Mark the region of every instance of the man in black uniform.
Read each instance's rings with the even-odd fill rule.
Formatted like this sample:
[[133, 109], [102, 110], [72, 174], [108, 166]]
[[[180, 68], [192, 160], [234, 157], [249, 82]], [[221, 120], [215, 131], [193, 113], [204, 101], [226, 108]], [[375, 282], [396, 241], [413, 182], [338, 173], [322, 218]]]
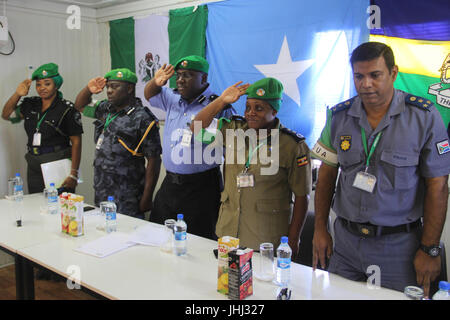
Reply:
[[[75, 107], [86, 116], [96, 118], [95, 140], [96, 146], [94, 165], [94, 178], [95, 202], [97, 206], [109, 196], [113, 196], [119, 213], [144, 219], [144, 213], [152, 208], [152, 202], [153, 192], [159, 176], [161, 147], [158, 123], [155, 117], [148, 108], [144, 107], [140, 99], [135, 97], [135, 84], [137, 80], [136, 75], [127, 68], [111, 70], [103, 77], [98, 77], [90, 80], [88, 84], [76, 97]], [[99, 101], [92, 107], [86, 106], [91, 100], [92, 94], [100, 93], [106, 85], [108, 100]], [[145, 158], [148, 162], [145, 168]]]
[[[28, 164], [27, 175], [28, 193], [42, 192], [45, 187], [40, 164], [67, 158], [71, 158], [72, 162], [70, 174], [60, 186], [74, 193], [77, 183], [78, 171], [81, 155], [81, 136], [83, 132], [80, 113], [73, 108], [73, 103], [62, 98], [62, 93], [58, 90], [64, 81], [58, 72], [58, 66], [52, 62], [41, 66], [32, 74], [32, 79], [27, 79], [20, 83], [15, 92], [6, 103], [3, 109], [2, 118], [17, 123], [24, 119], [24, 125], [28, 138], [27, 146], [28, 152], [25, 156]], [[36, 79], [36, 90], [39, 96], [27, 97], [19, 104], [19, 100], [28, 94], [31, 83]], [[16, 117], [9, 118], [15, 110]]]

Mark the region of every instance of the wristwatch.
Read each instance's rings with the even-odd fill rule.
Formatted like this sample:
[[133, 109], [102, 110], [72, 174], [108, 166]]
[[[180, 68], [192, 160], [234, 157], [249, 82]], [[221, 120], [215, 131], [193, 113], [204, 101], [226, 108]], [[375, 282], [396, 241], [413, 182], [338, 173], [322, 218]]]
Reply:
[[434, 257], [440, 256], [441, 252], [441, 247], [437, 245], [427, 246], [426, 246], [422, 244], [420, 245], [420, 249], [429, 255], [429, 256]]

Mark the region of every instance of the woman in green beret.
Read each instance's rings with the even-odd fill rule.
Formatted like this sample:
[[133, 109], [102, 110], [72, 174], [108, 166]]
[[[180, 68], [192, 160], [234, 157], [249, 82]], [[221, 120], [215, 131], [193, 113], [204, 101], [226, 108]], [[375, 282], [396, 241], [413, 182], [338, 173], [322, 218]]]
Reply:
[[[309, 150], [304, 137], [282, 126], [277, 116], [282, 104], [283, 85], [275, 78], [264, 78], [250, 85], [239, 82], [225, 90], [220, 96], [199, 112], [191, 124], [191, 128], [197, 139], [205, 143], [216, 141], [216, 145], [225, 147], [224, 179], [225, 183], [224, 190], [221, 195], [221, 205], [216, 230], [217, 237], [232, 236], [240, 239], [240, 245], [259, 250], [260, 243], [271, 242], [277, 248], [282, 236], [287, 236], [295, 258], [298, 251], [301, 230], [305, 219], [311, 187], [311, 170]], [[247, 98], [244, 116], [233, 116], [231, 120], [223, 118], [214, 121], [214, 116], [231, 103], [235, 102], [245, 93]]]
[[[73, 108], [73, 103], [62, 98], [62, 94], [59, 90], [64, 80], [58, 72], [58, 66], [52, 62], [41, 66], [33, 72], [31, 79], [27, 79], [20, 83], [15, 92], [4, 105], [2, 112], [2, 118], [16, 124], [24, 119], [24, 126], [27, 136], [27, 146], [28, 152], [25, 156], [27, 163], [27, 175], [28, 193], [42, 192], [45, 187], [40, 164], [67, 158], [72, 158], [71, 172], [61, 185], [54, 184], [58, 187], [64, 187], [67, 191], [74, 192], [77, 184], [79, 167], [81, 155], [81, 136], [83, 132], [80, 113]], [[36, 91], [39, 96], [27, 97], [33, 80], [36, 80]], [[14, 112], [15, 116], [11, 117]]]

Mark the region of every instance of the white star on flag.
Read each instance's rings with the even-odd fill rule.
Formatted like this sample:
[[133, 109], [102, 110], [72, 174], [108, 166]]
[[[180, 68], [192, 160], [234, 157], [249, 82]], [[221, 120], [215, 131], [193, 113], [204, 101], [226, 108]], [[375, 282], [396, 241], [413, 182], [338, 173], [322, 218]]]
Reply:
[[301, 105], [300, 92], [297, 83], [297, 78], [314, 63], [314, 59], [306, 60], [292, 61], [292, 60], [286, 36], [285, 35], [278, 59], [276, 64], [254, 65], [257, 69], [267, 77], [276, 78], [282, 82], [284, 89], [284, 93], [300, 106]]

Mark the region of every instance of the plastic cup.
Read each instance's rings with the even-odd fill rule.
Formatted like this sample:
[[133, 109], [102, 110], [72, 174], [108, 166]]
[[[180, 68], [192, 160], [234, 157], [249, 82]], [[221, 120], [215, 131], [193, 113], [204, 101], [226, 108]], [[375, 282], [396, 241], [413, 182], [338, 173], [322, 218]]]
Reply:
[[160, 246], [161, 251], [170, 253], [173, 250], [174, 232], [176, 221], [177, 220], [172, 219], [168, 219], [164, 221], [165, 228], [166, 238], [161, 247]]
[[255, 276], [259, 279], [265, 281], [272, 281], [275, 275], [274, 266], [274, 248], [272, 243], [261, 243], [260, 246], [260, 257], [259, 272]]

